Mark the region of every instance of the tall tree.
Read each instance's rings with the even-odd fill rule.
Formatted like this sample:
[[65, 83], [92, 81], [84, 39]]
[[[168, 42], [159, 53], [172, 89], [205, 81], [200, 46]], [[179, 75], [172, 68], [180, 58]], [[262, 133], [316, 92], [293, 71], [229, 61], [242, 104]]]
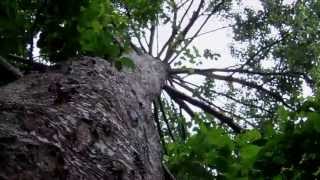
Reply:
[[[319, 2], [297, 1], [288, 4], [281, 0], [273, 1], [262, 1], [262, 8], [258, 10], [245, 8], [243, 12], [234, 12], [232, 8], [242, 1], [222, 0], [173, 0], [155, 1], [141, 0], [137, 1], [123, 0], [79, 0], [62, 1], [40, 0], [36, 1], [20, 0], [8, 0], [0, 2], [1, 15], [0, 20], [0, 52], [1, 84], [11, 83], [1, 88], [1, 125], [4, 133], [1, 137], [7, 159], [2, 166], [9, 164], [1, 176], [8, 179], [20, 168], [24, 170], [18, 176], [42, 177], [49, 172], [60, 178], [72, 178], [79, 177], [100, 179], [104, 177], [144, 179], [162, 178], [160, 161], [161, 153], [158, 138], [153, 132], [157, 131], [164, 147], [167, 142], [184, 142], [190, 137], [189, 127], [197, 127], [203, 121], [224, 128], [231, 133], [240, 133], [249, 128], [259, 127], [265, 119], [273, 119], [273, 114], [279, 105], [292, 110], [300, 107], [294, 100], [298, 95], [304, 82], [314, 87], [311, 70], [318, 64], [317, 41], [311, 41], [317, 38], [317, 11]], [[228, 27], [235, 29], [235, 42], [244, 42], [245, 48], [240, 50], [235, 46], [232, 51], [237, 62], [233, 67], [200, 69], [197, 65], [206, 60], [220, 60], [224, 58], [207, 48], [202, 54], [196, 47], [190, 47], [196, 38]], [[220, 18], [230, 19], [230, 23], [225, 27], [217, 27], [209, 31], [204, 31], [204, 27]], [[159, 39], [161, 27], [170, 27], [170, 33], [162, 44]], [[190, 76], [201, 76], [203, 81], [197, 83], [190, 81]], [[104, 63], [101, 59], [88, 56], [98, 56], [109, 60]], [[40, 49], [39, 55], [35, 55], [36, 47]], [[36, 161], [47, 166], [38, 165], [34, 166]], [[114, 157], [117, 161], [108, 166]], [[17, 154], [22, 154], [21, 159], [17, 158]], [[45, 144], [49, 148], [39, 148]], [[18, 162], [27, 162], [20, 166]], [[301, 58], [309, 60], [300, 62]], [[68, 61], [69, 57], [77, 57]], [[270, 60], [271, 65], [265, 65]], [[152, 109], [154, 114], [151, 119]]]

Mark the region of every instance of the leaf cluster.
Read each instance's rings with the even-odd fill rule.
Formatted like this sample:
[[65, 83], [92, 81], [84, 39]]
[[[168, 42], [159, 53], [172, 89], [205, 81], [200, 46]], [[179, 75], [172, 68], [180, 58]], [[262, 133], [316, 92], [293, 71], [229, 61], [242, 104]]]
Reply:
[[178, 179], [272, 179], [314, 179], [320, 176], [320, 157], [318, 150], [320, 147], [319, 141], [320, 135], [320, 116], [319, 101], [310, 98], [303, 103], [303, 107], [298, 111], [290, 111], [283, 109], [279, 109], [278, 113], [278, 117], [276, 121], [266, 121], [261, 128], [250, 130], [236, 136], [228, 134], [224, 129], [214, 125], [203, 122], [199, 126], [185, 143], [170, 143], [167, 145], [168, 153], [166, 161], [169, 166]]

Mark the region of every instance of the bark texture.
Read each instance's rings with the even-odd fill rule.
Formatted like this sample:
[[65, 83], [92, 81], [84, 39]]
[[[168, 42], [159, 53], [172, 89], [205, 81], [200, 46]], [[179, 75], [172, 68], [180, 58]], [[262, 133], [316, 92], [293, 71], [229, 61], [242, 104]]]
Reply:
[[135, 62], [136, 68], [132, 70], [119, 71], [104, 59], [89, 57], [75, 58], [69, 61], [58, 70], [42, 73], [33, 73], [0, 89], [0, 179], [28, 179], [32, 180], [49, 179], [97, 179], [150, 180], [163, 179], [163, 175], [161, 163], [161, 147], [152, 116], [151, 102], [161, 92], [161, 87], [165, 80], [167, 69], [162, 63], [147, 56], [139, 56], [132, 53], [131, 57]]

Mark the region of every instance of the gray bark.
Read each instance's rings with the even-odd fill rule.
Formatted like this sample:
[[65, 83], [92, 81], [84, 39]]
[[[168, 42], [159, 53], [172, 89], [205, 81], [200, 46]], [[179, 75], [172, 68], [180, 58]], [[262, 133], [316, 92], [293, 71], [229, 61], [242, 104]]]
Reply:
[[167, 75], [166, 65], [147, 56], [139, 56], [131, 53], [131, 57], [135, 62], [136, 66], [134, 70], [117, 71], [108, 61], [99, 58], [87, 57], [75, 58], [64, 64], [60, 70], [54, 70], [44, 73], [34, 73], [24, 77], [0, 89], [0, 179], [28, 179], [32, 180], [43, 179], [92, 179], [155, 180], [164, 178], [161, 162], [161, 147], [152, 116], [151, 102], [160, 92]]

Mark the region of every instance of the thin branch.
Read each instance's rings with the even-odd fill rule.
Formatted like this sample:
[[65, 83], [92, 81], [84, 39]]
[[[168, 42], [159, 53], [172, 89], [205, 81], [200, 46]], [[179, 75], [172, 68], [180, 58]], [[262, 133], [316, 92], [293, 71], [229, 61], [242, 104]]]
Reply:
[[168, 119], [167, 119], [163, 104], [162, 103], [161, 99], [159, 96], [158, 99], [157, 98], [159, 105], [161, 113], [162, 111], [162, 116], [165, 123], [167, 127], [169, 135], [173, 142], [175, 142], [175, 139], [173, 134], [171, 130], [171, 127], [170, 127]]
[[168, 62], [170, 58], [174, 53], [176, 49], [176, 48], [185, 38], [187, 34], [193, 26], [199, 17], [200, 13], [201, 10], [205, 2], [204, 0], [201, 0], [197, 9], [195, 12], [193, 12], [192, 16], [189, 21], [185, 28], [177, 35], [177, 39], [169, 44], [168, 48], [164, 61], [167, 62]]
[[[147, 53], [147, 51], [142, 42], [140, 37], [139, 36], [139, 35], [136, 29], [135, 30], [135, 25], [132, 23], [131, 25], [133, 33], [134, 33], [134, 35], [138, 41], [138, 42], [140, 46], [140, 47], [144, 53]], [[130, 20], [132, 18], [130, 13], [127, 7], [125, 7], [126, 11], [126, 14]], [[133, 44], [132, 41], [131, 44]]]
[[177, 4], [177, 9], [180, 9], [181, 8], [191, 0], [186, 0], [180, 4]]
[[157, 40], [157, 48], [156, 46], [157, 54], [156, 52], [157, 56], [159, 52], [159, 27], [158, 26], [156, 27], [157, 31], [157, 36], [156, 34], [157, 38], [156, 36]]
[[158, 106], [156, 102], [153, 103], [154, 107], [154, 117], [156, 124], [157, 130], [160, 137], [161, 143], [163, 147], [165, 155], [166, 153], [167, 155], [167, 150], [165, 145], [166, 145], [165, 143], [164, 136], [161, 129], [161, 123], [160, 125], [159, 115]]
[[190, 9], [191, 8], [194, 1], [195, 0], [191, 0], [191, 1], [189, 5], [181, 18], [179, 23], [178, 26], [178, 27], [182, 27], [181, 26], [184, 20]]
[[[213, 106], [214, 107], [222, 112], [226, 113], [232, 116], [233, 117], [235, 117], [242, 120], [248, 124], [253, 127], [257, 127], [255, 125], [245, 119], [245, 118], [238, 115], [234, 113], [228, 111], [214, 104], [213, 103], [202, 96], [198, 94], [193, 94], [193, 95], [198, 98], [198, 99], [203, 101], [209, 105]], [[180, 86], [188, 91], [192, 92], [193, 93], [193, 89], [190, 87], [182, 83], [181, 83], [174, 81], [176, 83]], [[245, 105], [244, 103], [240, 102], [238, 103], [240, 103], [244, 105]], [[214, 93], [216, 91], [210, 90], [211, 91]], [[183, 81], [182, 79], [181, 81]], [[199, 87], [198, 85], [197, 87]]]
[[135, 44], [130, 41], [130, 45], [133, 50], [139, 55], [143, 55], [143, 54], [142, 50], [135, 45]]
[[[270, 113], [272, 112], [262, 107], [252, 104], [245, 103], [240, 100], [233, 97], [224, 93], [215, 91], [216, 90], [210, 89], [209, 90], [209, 91], [217, 95], [222, 96], [235, 102], [243, 105], [248, 107], [252, 107], [258, 109], [262, 110], [260, 111], [264, 111]], [[192, 92], [190, 87], [185, 84], [189, 82], [187, 82], [181, 79], [176, 79], [180, 81], [181, 82], [173, 81], [176, 83], [180, 86]], [[201, 88], [201, 87], [194, 84], [190, 84], [196, 87], [197, 88]]]
[[149, 39], [149, 43], [148, 47], [149, 49], [149, 53], [152, 57], [153, 51], [153, 47], [155, 35], [155, 31], [156, 27], [154, 20], [152, 23], [151, 21], [150, 35]]
[[286, 106], [291, 109], [291, 108], [284, 100], [281, 95], [275, 92], [273, 92], [265, 88], [264, 87], [253, 82], [249, 82], [244, 80], [245, 79], [240, 79], [232, 77], [218, 75], [216, 74], [211, 74], [206, 76], [214, 79], [223, 80], [229, 82], [235, 82], [246, 86], [250, 88], [252, 88], [265, 93], [269, 95], [275, 99], [276, 100], [283, 103]]
[[[184, 88], [189, 91], [192, 92], [190, 89], [186, 89], [192, 87], [187, 86], [187, 84], [193, 86], [195, 88], [200, 88], [200, 86], [186, 81], [182, 79], [179, 77], [175, 77], [175, 79], [173, 79], [173, 82]], [[224, 110], [224, 111], [232, 116], [237, 117], [237, 118], [242, 120], [253, 127], [257, 127], [256, 125], [249, 121], [245, 118]], [[236, 103], [238, 100], [239, 104], [241, 104], [250, 107], [254, 107], [254, 105], [252, 105], [244, 103], [237, 99], [230, 96], [225, 96], [227, 99], [228, 97], [232, 98], [231, 100], [235, 99], [234, 100]], [[263, 110], [267, 112], [271, 112], [261, 107], [256, 106], [257, 109]], [[259, 118], [261, 117], [251, 116], [249, 117], [252, 118]], [[222, 96], [227, 95], [222, 93], [221, 93]], [[212, 91], [214, 93], [217, 91], [209, 90]], [[205, 98], [204, 101], [207, 101]], [[181, 82], [177, 82], [177, 80], [179, 81]], [[208, 102], [211, 104], [213, 103]], [[217, 93], [219, 93], [218, 91]]]
[[241, 84], [250, 88], [252, 88], [265, 93], [269, 95], [276, 100], [280, 102], [285, 106], [291, 109], [293, 108], [287, 104], [280, 94], [277, 93], [269, 90], [265, 88], [261, 85], [259, 85], [253, 82], [249, 82], [243, 79], [233, 78], [235, 77], [229, 76], [224, 76], [216, 74], [214, 74], [210, 72], [199, 72], [197, 73], [193, 73], [196, 74], [201, 75], [212, 79], [215, 80], [213, 79], [221, 80], [229, 82], [233, 82]]
[[250, 61], [254, 60], [260, 53], [265, 52], [269, 52], [273, 46], [277, 45], [277, 44], [282, 42], [283, 41], [287, 38], [288, 38], [290, 34], [287, 32], [282, 35], [281, 39], [279, 39], [271, 43], [266, 45], [267, 46], [262, 47], [252, 55], [250, 55], [244, 64], [241, 65], [239, 69], [243, 69], [244, 67], [250, 63]]
[[233, 119], [224, 115], [211, 107], [205, 103], [200, 101], [181, 92], [171, 87], [166, 85], [167, 86], [164, 86], [165, 91], [172, 97], [174, 97], [182, 99], [197, 107], [201, 108], [204, 111], [211, 114], [221, 121], [223, 123], [227, 124], [234, 132], [239, 133], [243, 130], [242, 129], [240, 126], [233, 122]]
[[231, 96], [224, 93], [219, 92], [212, 90], [210, 91], [213, 92], [213, 93], [218, 95], [223, 96], [226, 98], [231, 100], [237, 103], [241, 104], [245, 106], [254, 108], [258, 109], [262, 111], [264, 111], [268, 113], [272, 113], [272, 112], [262, 107], [252, 104], [250, 104], [243, 102], [242, 101]]
[[138, 42], [140, 46], [140, 47], [144, 53], [147, 53], [147, 51], [142, 42], [140, 37], [139, 36], [138, 32], [137, 31], [134, 27], [134, 25], [132, 25], [132, 29], [135, 36], [138, 41]]
[[[216, 32], [217, 31], [224, 29], [233, 27], [233, 25], [227, 25], [229, 26], [225, 26], [211, 30], [201, 33], [200, 33], [196, 36], [193, 38], [197, 38], [201, 36]], [[185, 40], [190, 40], [192, 37], [188, 38]]]
[[178, 13], [177, 15], [178, 8], [177, 10], [176, 6], [174, 2], [168, 4], [172, 4], [173, 14], [172, 30], [171, 34], [169, 38], [162, 47], [160, 51], [157, 56], [157, 58], [160, 58], [163, 53], [164, 53], [165, 49], [168, 49], [166, 48], [171, 46], [170, 45], [173, 41], [174, 39], [177, 34], [180, 27], [178, 26], [177, 25], [177, 17]]
[[186, 127], [185, 129], [186, 122], [184, 117], [182, 113], [182, 108], [180, 105], [179, 108], [180, 106], [179, 111], [180, 118], [182, 122], [178, 122], [180, 123], [181, 131], [181, 138], [183, 141], [183, 143], [186, 139], [186, 135], [187, 137], [186, 132]]
[[[170, 60], [170, 59], [173, 55], [175, 50], [176, 50], [177, 45], [179, 45], [185, 38], [186, 33], [180, 38], [180, 42], [176, 42], [176, 46], [169, 52], [168, 51], [164, 61], [168, 62], [170, 65], [183, 51], [187, 49], [187, 48], [199, 34], [203, 28], [207, 23], [212, 16], [217, 12], [218, 12], [219, 8], [226, 2], [224, 1], [222, 1], [217, 5], [215, 7], [206, 18], [202, 24], [200, 26], [196, 32], [192, 37], [188, 38], [188, 40], [184, 47], [176, 53], [176, 57], [175, 55], [174, 58]], [[199, 14], [198, 15], [199, 17]]]
[[180, 34], [179, 32], [179, 37], [181, 36], [181, 38], [179, 38], [179, 40], [180, 42], [184, 39], [186, 35], [194, 24], [199, 17], [200, 12], [205, 2], [204, 0], [201, 0], [197, 9], [194, 13], [193, 11], [193, 14], [187, 25], [181, 32]]
[[[147, 47], [149, 48], [149, 43], [147, 39], [146, 35], [144, 31], [142, 31], [142, 36]], [[147, 48], [146, 49], [147, 51]], [[148, 53], [149, 53], [149, 52], [148, 51]]]
[[216, 72], [235, 73], [251, 74], [265, 76], [286, 76], [284, 75], [291, 76], [301, 76], [305, 74], [306, 73], [300, 72], [295, 72], [291, 71], [283, 72], [271, 72], [253, 71], [238, 68], [236, 69], [220, 69], [218, 68], [202, 69], [184, 68], [182, 69], [172, 69], [170, 70], [170, 74], [194, 74], [205, 73]]

